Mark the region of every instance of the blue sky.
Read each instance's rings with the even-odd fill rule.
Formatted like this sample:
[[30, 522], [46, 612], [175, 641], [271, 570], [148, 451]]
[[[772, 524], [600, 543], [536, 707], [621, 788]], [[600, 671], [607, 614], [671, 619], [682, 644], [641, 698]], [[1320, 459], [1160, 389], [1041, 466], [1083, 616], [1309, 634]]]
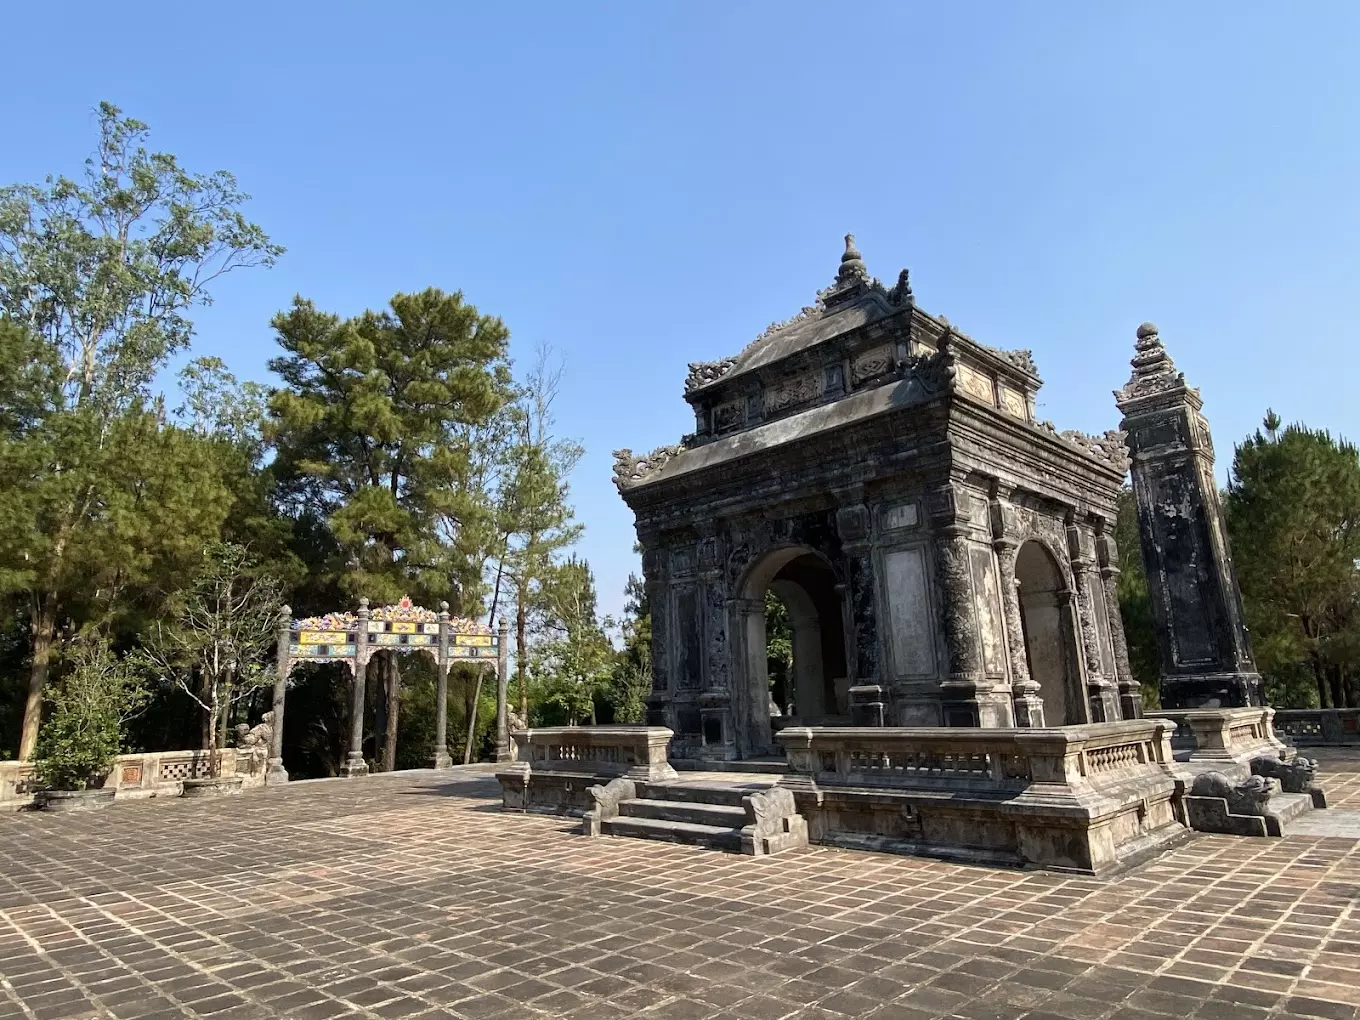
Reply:
[[521, 365], [545, 342], [565, 354], [568, 372], [558, 406], [561, 429], [588, 449], [572, 485], [605, 611], [617, 611], [632, 558], [632, 519], [611, 486], [611, 450], [673, 443], [694, 424], [681, 395], [687, 362], [734, 354], [771, 321], [792, 315], [833, 277], [845, 231], [853, 231], [872, 272], [888, 281], [908, 265], [918, 302], [987, 344], [1032, 348], [1045, 382], [1039, 412], [1060, 426], [1097, 432], [1118, 425], [1110, 391], [1125, 382], [1136, 324], [1155, 320], [1177, 363], [1202, 390], [1224, 473], [1233, 446], [1272, 405], [1283, 417], [1359, 438], [1356, 404], [1360, 196], [1360, 6], [1350, 3], [955, 4], [639, 3], [138, 5], [71, 8], [57, 44], [50, 5], [12, 5], [5, 15], [7, 88], [0, 90], [0, 182], [36, 180], [49, 171], [76, 172], [93, 141], [93, 105], [105, 98], [151, 125], [153, 143], [197, 170], [231, 169], [254, 199], [248, 212], [289, 250], [275, 269], [227, 279], [198, 319], [197, 353], [221, 355], [241, 377], [267, 379], [271, 316], [298, 292], [341, 314], [383, 304], [397, 290], [452, 288], [507, 321]]

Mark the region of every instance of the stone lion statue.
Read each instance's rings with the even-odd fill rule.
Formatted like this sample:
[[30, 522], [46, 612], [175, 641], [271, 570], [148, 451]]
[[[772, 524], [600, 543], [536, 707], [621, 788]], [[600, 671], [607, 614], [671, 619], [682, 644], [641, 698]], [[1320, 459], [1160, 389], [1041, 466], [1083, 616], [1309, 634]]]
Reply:
[[238, 724], [235, 728], [235, 745], [238, 750], [254, 750], [259, 749], [268, 753], [272, 747], [274, 712], [268, 711], [263, 714], [261, 722], [253, 727], [246, 724]]

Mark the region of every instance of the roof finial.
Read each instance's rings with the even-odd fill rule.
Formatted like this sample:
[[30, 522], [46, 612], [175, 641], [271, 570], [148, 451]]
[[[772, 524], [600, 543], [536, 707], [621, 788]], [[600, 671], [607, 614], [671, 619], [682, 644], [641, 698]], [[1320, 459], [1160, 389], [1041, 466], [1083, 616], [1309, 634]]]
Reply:
[[838, 282], [842, 284], [868, 279], [868, 271], [860, 253], [855, 246], [854, 234], [845, 234], [845, 249], [837, 276]]

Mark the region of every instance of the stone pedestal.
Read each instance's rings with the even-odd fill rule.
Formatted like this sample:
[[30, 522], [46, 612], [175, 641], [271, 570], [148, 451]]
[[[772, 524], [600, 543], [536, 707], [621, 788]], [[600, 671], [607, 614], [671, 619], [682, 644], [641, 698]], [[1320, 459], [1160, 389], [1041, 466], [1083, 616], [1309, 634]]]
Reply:
[[1138, 328], [1132, 378], [1115, 395], [1131, 456], [1131, 474], [1161, 665], [1160, 691], [1162, 707], [1172, 709], [1249, 707], [1264, 704], [1262, 681], [1254, 664], [1213, 471], [1213, 447], [1199, 392], [1189, 386], [1164, 349], [1156, 327], [1147, 322]]

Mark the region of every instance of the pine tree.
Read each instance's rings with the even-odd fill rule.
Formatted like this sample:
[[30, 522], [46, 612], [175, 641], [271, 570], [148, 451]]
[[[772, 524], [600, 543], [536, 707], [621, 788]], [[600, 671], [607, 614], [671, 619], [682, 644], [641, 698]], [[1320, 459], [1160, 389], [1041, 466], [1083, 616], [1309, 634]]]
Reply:
[[1356, 706], [1357, 647], [1360, 625], [1357, 603], [1360, 591], [1360, 462], [1355, 445], [1298, 424], [1280, 430], [1281, 419], [1271, 410], [1259, 430], [1236, 448], [1224, 507], [1257, 662], [1279, 703], [1297, 702], [1302, 696], [1298, 682], [1302, 673], [1310, 678], [1319, 705], [1337, 707]]
[[[322, 568], [352, 600], [364, 595], [379, 604], [408, 595], [428, 606], [447, 599], [459, 615], [477, 615], [482, 594], [481, 561], [469, 547], [464, 523], [482, 512], [473, 483], [476, 460], [469, 438], [503, 409], [512, 394], [507, 355], [508, 331], [499, 318], [483, 314], [457, 294], [432, 289], [393, 297], [388, 311], [368, 312], [347, 321], [318, 311], [312, 303], [298, 297], [290, 310], [275, 317], [273, 325], [285, 354], [268, 363], [285, 384], [271, 395], [268, 435], [277, 448], [273, 469], [281, 497], [296, 515], [320, 520], [334, 540], [334, 556]], [[379, 657], [385, 696], [380, 707], [384, 769], [395, 765], [400, 679], [394, 654]]]

